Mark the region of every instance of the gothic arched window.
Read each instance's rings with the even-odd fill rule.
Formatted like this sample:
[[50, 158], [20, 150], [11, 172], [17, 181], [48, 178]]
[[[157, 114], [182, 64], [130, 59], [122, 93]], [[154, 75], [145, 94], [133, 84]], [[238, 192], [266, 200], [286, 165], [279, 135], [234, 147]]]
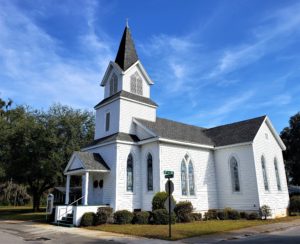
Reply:
[[149, 153], [147, 157], [147, 187], [148, 191], [152, 191], [153, 189], [153, 164], [152, 155]]
[[280, 192], [281, 190], [281, 185], [280, 178], [279, 174], [278, 167], [277, 159], [275, 157], [274, 160], [274, 165], [276, 177], [277, 184], [277, 188]]
[[128, 158], [127, 159], [127, 191], [129, 191], [133, 192], [133, 183], [134, 179], [133, 164], [133, 159], [132, 154], [129, 154]]
[[193, 165], [190, 159], [188, 167], [189, 183], [189, 194], [191, 195], [195, 195], [194, 177], [194, 170]]
[[264, 187], [267, 192], [269, 189], [268, 181], [267, 176], [266, 165], [264, 156], [262, 156], [261, 159], [262, 173], [263, 175]]
[[186, 164], [184, 160], [182, 160], [181, 167], [181, 185], [182, 195], [187, 195], [187, 173]]
[[142, 80], [138, 73], [136, 71], [130, 78], [130, 91], [135, 94], [139, 95], [143, 95], [143, 87]]
[[110, 85], [109, 83], [110, 87], [110, 96], [116, 93], [118, 89], [118, 79], [116, 75], [117, 74], [113, 74], [110, 80]]
[[231, 179], [232, 183], [232, 188], [234, 192], [239, 192], [240, 190], [239, 173], [238, 167], [238, 163], [235, 157], [231, 157], [230, 162]]

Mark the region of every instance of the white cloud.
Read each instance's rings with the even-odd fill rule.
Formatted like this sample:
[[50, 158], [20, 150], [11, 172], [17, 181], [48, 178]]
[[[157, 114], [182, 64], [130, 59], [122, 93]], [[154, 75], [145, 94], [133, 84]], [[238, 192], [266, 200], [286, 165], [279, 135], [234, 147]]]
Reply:
[[[73, 106], [89, 108], [102, 98], [102, 90], [99, 86], [100, 77], [112, 55], [109, 43], [104, 40], [100, 40], [95, 33], [94, 24], [94, 14], [91, 8], [86, 11], [82, 8], [82, 13], [88, 23], [89, 28], [87, 33], [81, 36], [77, 36], [79, 43], [86, 52], [81, 54], [84, 58], [80, 59], [68, 58], [62, 55], [62, 48], [60, 41], [52, 37], [44, 30], [38, 26], [34, 19], [8, 1], [0, 8], [0, 63], [1, 75], [8, 79], [1, 82], [0, 89], [4, 94], [5, 90], [14, 89], [14, 96], [24, 99], [21, 101], [38, 107], [43, 106], [39, 102], [46, 106], [55, 102], [59, 102]], [[90, 2], [94, 6], [95, 2]]]

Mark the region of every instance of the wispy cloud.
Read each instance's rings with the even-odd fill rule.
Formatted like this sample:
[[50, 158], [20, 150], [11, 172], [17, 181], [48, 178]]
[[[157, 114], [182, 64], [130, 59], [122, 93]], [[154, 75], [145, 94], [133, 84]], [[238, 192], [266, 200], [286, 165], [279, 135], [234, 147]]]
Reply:
[[[100, 75], [112, 55], [109, 42], [99, 38], [95, 33], [94, 25], [95, 17], [94, 9], [96, 2], [89, 2], [92, 6], [82, 10], [82, 14], [89, 26], [88, 31], [80, 36], [74, 37], [78, 39], [78, 49], [86, 50], [81, 55], [84, 59], [62, 56], [63, 50], [60, 41], [47, 33], [36, 23], [34, 18], [20, 10], [17, 6], [8, 1], [3, 2], [0, 11], [0, 66], [2, 79], [0, 90], [3, 96], [7, 96], [6, 91], [10, 89], [14, 90], [15, 96], [23, 99], [26, 103], [33, 104], [36, 108], [41, 106], [37, 103], [42, 100], [44, 105], [48, 105], [58, 101], [70, 105], [81, 107], [90, 107], [101, 99], [101, 89], [99, 86]], [[47, 15], [47, 11], [42, 14]]]

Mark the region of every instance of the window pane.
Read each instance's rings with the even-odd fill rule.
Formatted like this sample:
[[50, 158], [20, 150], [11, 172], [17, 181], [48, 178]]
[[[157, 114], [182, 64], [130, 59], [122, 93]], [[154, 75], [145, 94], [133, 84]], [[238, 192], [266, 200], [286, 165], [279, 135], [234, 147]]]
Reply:
[[109, 131], [110, 123], [110, 113], [107, 113], [106, 116], [106, 123], [105, 127], [106, 131]]
[[280, 178], [279, 174], [277, 161], [275, 157], [274, 162], [275, 171], [277, 183], [277, 188], [280, 192], [281, 191], [281, 187]]
[[127, 161], [127, 191], [133, 191], [133, 179], [134, 181], [133, 174], [133, 159], [131, 154], [129, 154]]
[[232, 182], [232, 187], [234, 192], [239, 192], [240, 190], [239, 176], [238, 169], [238, 165], [237, 161], [233, 156], [230, 160], [230, 166]]
[[187, 172], [186, 165], [184, 161], [182, 161], [181, 166], [181, 181], [182, 195], [187, 195]]
[[189, 194], [191, 195], [195, 195], [194, 179], [194, 171], [192, 162], [190, 160], [188, 169], [189, 171]]
[[150, 154], [148, 154], [147, 161], [147, 187], [148, 191], [152, 191], [153, 189], [153, 168], [152, 155]]
[[132, 93], [136, 94], [137, 90], [136, 92], [136, 78], [134, 74], [133, 76], [132, 74], [130, 83], [131, 91]]
[[267, 175], [265, 161], [264, 157], [262, 155], [261, 159], [262, 169], [264, 184], [264, 187], [267, 192], [269, 189]]
[[137, 94], [139, 95], [143, 95], [143, 88], [142, 79], [139, 77], [137, 77]]

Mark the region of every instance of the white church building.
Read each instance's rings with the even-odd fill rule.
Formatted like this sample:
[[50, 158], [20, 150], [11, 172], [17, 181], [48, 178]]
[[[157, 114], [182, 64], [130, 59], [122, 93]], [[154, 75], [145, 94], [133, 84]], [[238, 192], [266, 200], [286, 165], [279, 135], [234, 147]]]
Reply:
[[[68, 213], [72, 212], [74, 216], [74, 224], [78, 225], [81, 217], [84, 212], [96, 211], [99, 206], [108, 205], [116, 211], [126, 209], [131, 211], [138, 210], [151, 210], [151, 201], [156, 192], [165, 191], [165, 183], [164, 170], [174, 171], [174, 191], [173, 195], [176, 201], [191, 201], [196, 212], [204, 212], [210, 209], [221, 209], [228, 207], [241, 211], [258, 211], [261, 205], [270, 205], [273, 217], [285, 216], [289, 202], [287, 183], [282, 153], [286, 148], [267, 115], [233, 123], [210, 128], [199, 127], [157, 117], [157, 110], [158, 106], [151, 98], [151, 87], [154, 83], [139, 60], [129, 28], [125, 27], [115, 61], [109, 63], [101, 84], [104, 89], [104, 99], [94, 107], [96, 111], [96, 121], [94, 141], [77, 152], [74, 152], [64, 172], [67, 178], [66, 189], [66, 206], [56, 206], [56, 220], [60, 219]], [[82, 197], [80, 206], [69, 201], [70, 178], [76, 176], [82, 176]]]

